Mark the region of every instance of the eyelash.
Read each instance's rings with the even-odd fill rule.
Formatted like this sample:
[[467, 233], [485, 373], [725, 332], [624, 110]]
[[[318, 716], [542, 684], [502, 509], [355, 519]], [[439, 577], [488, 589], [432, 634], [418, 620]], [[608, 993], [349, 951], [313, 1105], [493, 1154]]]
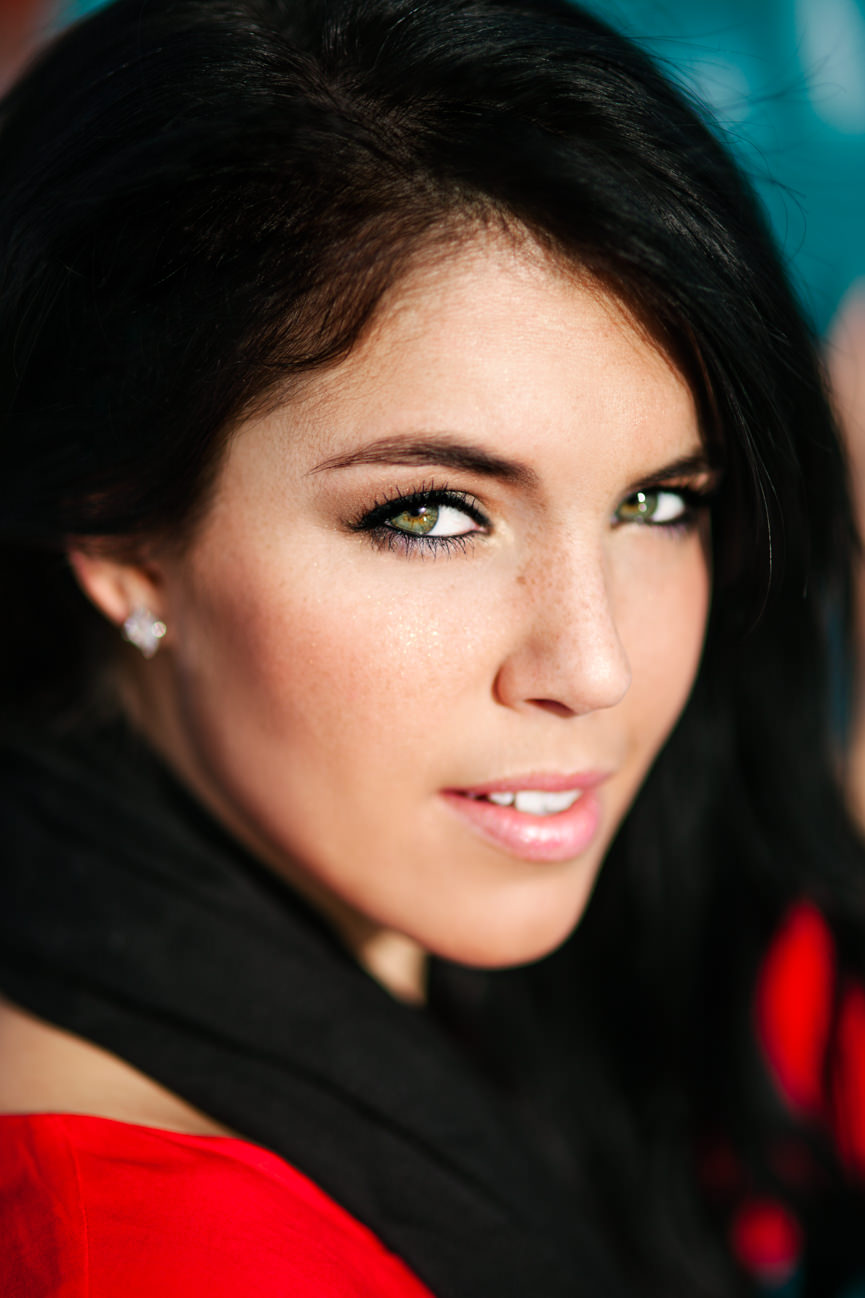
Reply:
[[[374, 505], [349, 524], [350, 531], [366, 534], [377, 548], [407, 554], [420, 555], [457, 550], [465, 552], [469, 545], [490, 528], [490, 520], [483, 514], [475, 497], [467, 492], [426, 484], [408, 493], [398, 490], [376, 501]], [[662, 483], [637, 489], [621, 502], [620, 508], [641, 490], [649, 494], [666, 492], [680, 496], [685, 508], [681, 517], [665, 522], [614, 519], [614, 526], [624, 526], [628, 522], [672, 535], [684, 535], [695, 527], [700, 514], [710, 506], [715, 493], [713, 487], [696, 487], [671, 483]], [[387, 525], [388, 521], [402, 512], [423, 507], [429, 508], [448, 506], [463, 512], [484, 530], [449, 536], [427, 536], [413, 535]]]
[[684, 508], [681, 517], [665, 522], [654, 522], [650, 519], [616, 520], [614, 512], [613, 519], [615, 526], [623, 526], [630, 522], [636, 526], [642, 526], [674, 536], [687, 534], [695, 528], [701, 514], [711, 507], [717, 491], [717, 483], [711, 483], [698, 487], [687, 484], [679, 484], [672, 482], [664, 482], [646, 486], [639, 487], [621, 502], [619, 510], [641, 492], [650, 495], [666, 493], [675, 495], [681, 498]]
[[388, 520], [402, 512], [422, 507], [451, 507], [464, 513], [483, 529], [488, 530], [491, 525], [489, 519], [483, 514], [475, 497], [469, 493], [429, 484], [411, 492], [397, 491], [380, 500], [349, 525], [352, 531], [367, 534], [377, 548], [421, 555], [458, 549], [464, 553], [470, 544], [485, 532], [480, 531], [448, 536], [425, 536], [413, 535], [388, 526]]

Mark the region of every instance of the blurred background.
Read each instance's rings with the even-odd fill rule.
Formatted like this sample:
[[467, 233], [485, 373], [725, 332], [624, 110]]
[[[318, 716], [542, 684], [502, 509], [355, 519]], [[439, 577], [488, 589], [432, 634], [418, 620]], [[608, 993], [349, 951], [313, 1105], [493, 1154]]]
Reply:
[[[676, 77], [710, 105], [762, 195], [805, 302], [819, 330], [825, 331], [850, 285], [865, 278], [865, 0], [662, 0], [588, 0], [588, 6], [646, 44]], [[35, 47], [60, 27], [111, 0], [0, 0], [0, 81], [8, 83]]]

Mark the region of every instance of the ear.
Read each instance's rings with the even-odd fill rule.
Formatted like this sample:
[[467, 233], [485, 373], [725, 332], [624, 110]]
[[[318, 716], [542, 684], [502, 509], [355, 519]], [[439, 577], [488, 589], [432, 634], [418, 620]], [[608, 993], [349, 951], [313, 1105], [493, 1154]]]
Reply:
[[115, 557], [95, 550], [73, 545], [68, 552], [69, 561], [81, 589], [106, 618], [117, 626], [121, 626], [135, 608], [146, 607], [157, 619], [163, 617], [163, 594], [158, 570], [154, 566]]

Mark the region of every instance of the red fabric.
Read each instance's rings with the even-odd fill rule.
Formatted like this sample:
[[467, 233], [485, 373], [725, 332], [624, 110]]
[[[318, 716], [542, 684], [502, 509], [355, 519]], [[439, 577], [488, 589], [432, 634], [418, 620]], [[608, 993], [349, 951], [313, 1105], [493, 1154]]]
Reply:
[[[835, 942], [825, 918], [813, 904], [804, 900], [789, 908], [770, 946], [757, 981], [755, 1004], [756, 1028], [768, 1067], [781, 1096], [803, 1120], [832, 1137], [840, 1158], [854, 1178], [865, 1179], [865, 988], [849, 979], [840, 983]], [[730, 1155], [725, 1162], [716, 1155], [707, 1161], [708, 1184], [728, 1193], [737, 1189], [742, 1198], [730, 1221], [730, 1242], [737, 1257], [757, 1278], [778, 1284], [794, 1272], [803, 1247], [801, 1226], [786, 1206], [773, 1200], [749, 1196], [745, 1177]], [[804, 1150], [780, 1147], [774, 1151], [773, 1165], [790, 1187], [805, 1189], [815, 1173]]]
[[865, 988], [848, 980], [841, 985], [837, 1016], [833, 1024], [836, 996], [839, 992], [835, 944], [826, 921], [813, 904], [802, 901], [789, 910], [770, 948], [758, 982], [756, 1004], [758, 1030], [764, 1053], [779, 1090], [792, 1107], [828, 1129], [845, 1164], [856, 1177], [865, 1177]]
[[764, 1050], [780, 1091], [794, 1108], [814, 1116], [824, 1111], [823, 1073], [831, 1028], [835, 972], [834, 943], [825, 920], [813, 905], [803, 901], [789, 911], [766, 957], [758, 983], [756, 1004], [758, 1031]]
[[0, 1116], [0, 1292], [4, 1298], [259, 1298], [431, 1298], [429, 1291], [367, 1230], [301, 1174], [273, 1154], [239, 1139], [183, 1135], [98, 1118], [69, 1115]]
[[865, 1178], [865, 991], [859, 984], [849, 984], [843, 989], [837, 1028], [837, 1064], [833, 1078], [833, 1109], [836, 1137], [839, 1149], [848, 1167], [860, 1178]]
[[735, 1215], [730, 1233], [733, 1250], [744, 1265], [763, 1280], [778, 1283], [788, 1278], [797, 1267], [802, 1247], [801, 1230], [798, 1223], [789, 1210], [775, 1201], [754, 1199], [746, 1202]]

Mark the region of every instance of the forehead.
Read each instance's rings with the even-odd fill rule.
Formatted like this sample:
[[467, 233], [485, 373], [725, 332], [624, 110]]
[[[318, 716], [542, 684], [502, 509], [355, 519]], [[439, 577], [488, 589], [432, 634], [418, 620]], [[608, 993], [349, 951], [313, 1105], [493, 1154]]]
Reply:
[[484, 236], [417, 260], [382, 302], [370, 327], [346, 359], [329, 370], [311, 375], [269, 422], [282, 432], [283, 453], [299, 462], [321, 462], [371, 440], [429, 433], [474, 441], [522, 459], [551, 453], [589, 451], [606, 459], [645, 460], [649, 471], [658, 457], [698, 452], [701, 441], [691, 391], [676, 367], [617, 297], [584, 272], [551, 259], [531, 241]]

